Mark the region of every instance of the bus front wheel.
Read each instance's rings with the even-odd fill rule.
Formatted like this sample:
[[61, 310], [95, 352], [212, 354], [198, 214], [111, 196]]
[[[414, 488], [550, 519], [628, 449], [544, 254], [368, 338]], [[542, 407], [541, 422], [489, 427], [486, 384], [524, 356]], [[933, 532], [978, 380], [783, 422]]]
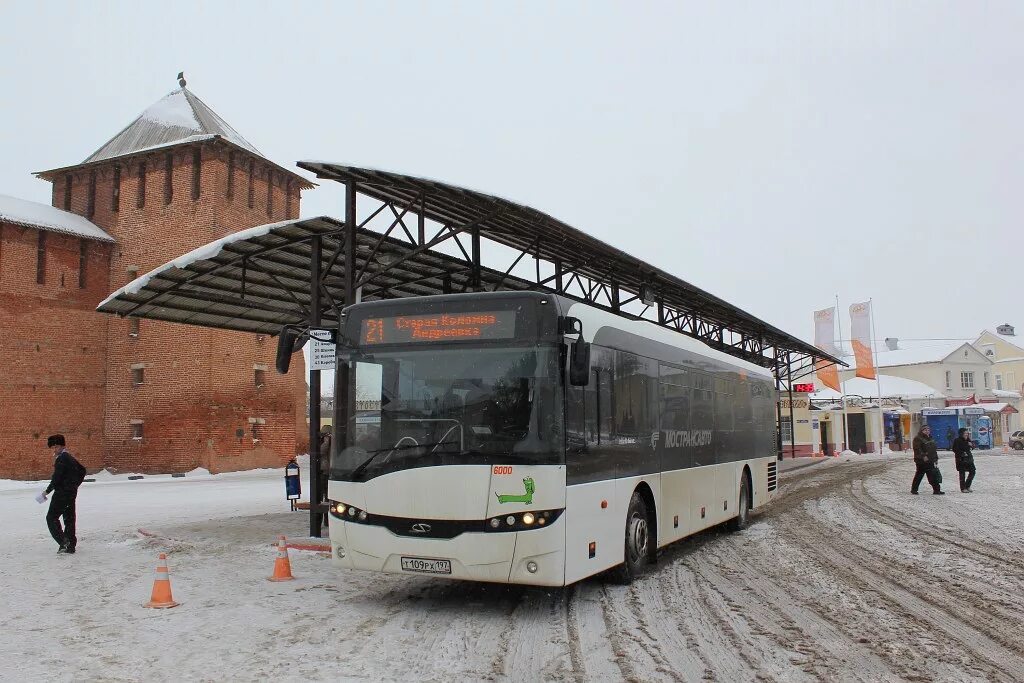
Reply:
[[621, 583], [628, 584], [641, 573], [649, 558], [651, 535], [647, 506], [639, 491], [635, 491], [632, 496], [629, 505], [626, 518], [624, 547], [624, 561], [617, 571], [617, 577]]

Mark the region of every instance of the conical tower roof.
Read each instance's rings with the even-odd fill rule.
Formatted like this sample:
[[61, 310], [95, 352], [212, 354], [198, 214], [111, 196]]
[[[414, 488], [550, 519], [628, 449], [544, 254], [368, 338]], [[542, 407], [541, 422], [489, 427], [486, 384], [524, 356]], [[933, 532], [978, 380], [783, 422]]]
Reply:
[[81, 163], [90, 163], [115, 158], [149, 149], [190, 142], [218, 136], [259, 156], [264, 156], [193, 93], [184, 86], [173, 91], [149, 107], [126, 127]]

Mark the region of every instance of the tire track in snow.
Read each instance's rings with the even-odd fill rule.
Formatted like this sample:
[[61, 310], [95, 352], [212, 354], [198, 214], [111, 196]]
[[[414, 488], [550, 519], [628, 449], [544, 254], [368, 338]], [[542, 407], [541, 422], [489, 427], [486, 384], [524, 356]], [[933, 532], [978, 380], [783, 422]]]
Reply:
[[974, 614], [974, 607], [961, 605], [950, 606], [934, 596], [906, 585], [915, 582], [928, 586], [929, 576], [893, 576], [890, 568], [839, 534], [825, 534], [819, 530], [812, 515], [800, 510], [789, 517], [791, 537], [810, 549], [827, 548], [832, 552], [818, 553], [817, 559], [830, 570], [831, 575], [849, 584], [864, 596], [873, 596], [890, 607], [889, 611], [908, 615], [933, 635], [937, 635], [948, 642], [952, 652], [959, 652], [988, 664], [986, 675], [996, 674], [1003, 680], [1024, 680], [1024, 664], [1014, 646], [989, 627], [990, 619], [986, 614]]

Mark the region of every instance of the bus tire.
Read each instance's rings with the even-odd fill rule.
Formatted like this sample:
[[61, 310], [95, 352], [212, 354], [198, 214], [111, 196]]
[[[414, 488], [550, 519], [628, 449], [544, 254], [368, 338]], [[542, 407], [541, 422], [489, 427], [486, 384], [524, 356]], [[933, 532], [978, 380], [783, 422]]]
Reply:
[[745, 470], [741, 476], [741, 482], [738, 497], [737, 516], [730, 520], [727, 525], [728, 530], [733, 532], [745, 529], [749, 524], [750, 498], [750, 482], [748, 473]]
[[646, 504], [639, 491], [634, 491], [630, 501], [626, 516], [624, 550], [624, 563], [616, 570], [616, 577], [620, 583], [629, 584], [641, 573], [650, 556], [651, 530], [650, 519]]

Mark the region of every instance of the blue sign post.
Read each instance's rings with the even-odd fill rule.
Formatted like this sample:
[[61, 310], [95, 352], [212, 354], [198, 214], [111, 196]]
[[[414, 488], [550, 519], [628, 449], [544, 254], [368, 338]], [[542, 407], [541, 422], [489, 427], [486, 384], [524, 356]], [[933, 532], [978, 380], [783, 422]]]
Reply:
[[291, 510], [296, 510], [296, 501], [301, 497], [301, 486], [300, 469], [298, 463], [293, 459], [286, 465], [285, 472], [286, 499], [290, 501]]

